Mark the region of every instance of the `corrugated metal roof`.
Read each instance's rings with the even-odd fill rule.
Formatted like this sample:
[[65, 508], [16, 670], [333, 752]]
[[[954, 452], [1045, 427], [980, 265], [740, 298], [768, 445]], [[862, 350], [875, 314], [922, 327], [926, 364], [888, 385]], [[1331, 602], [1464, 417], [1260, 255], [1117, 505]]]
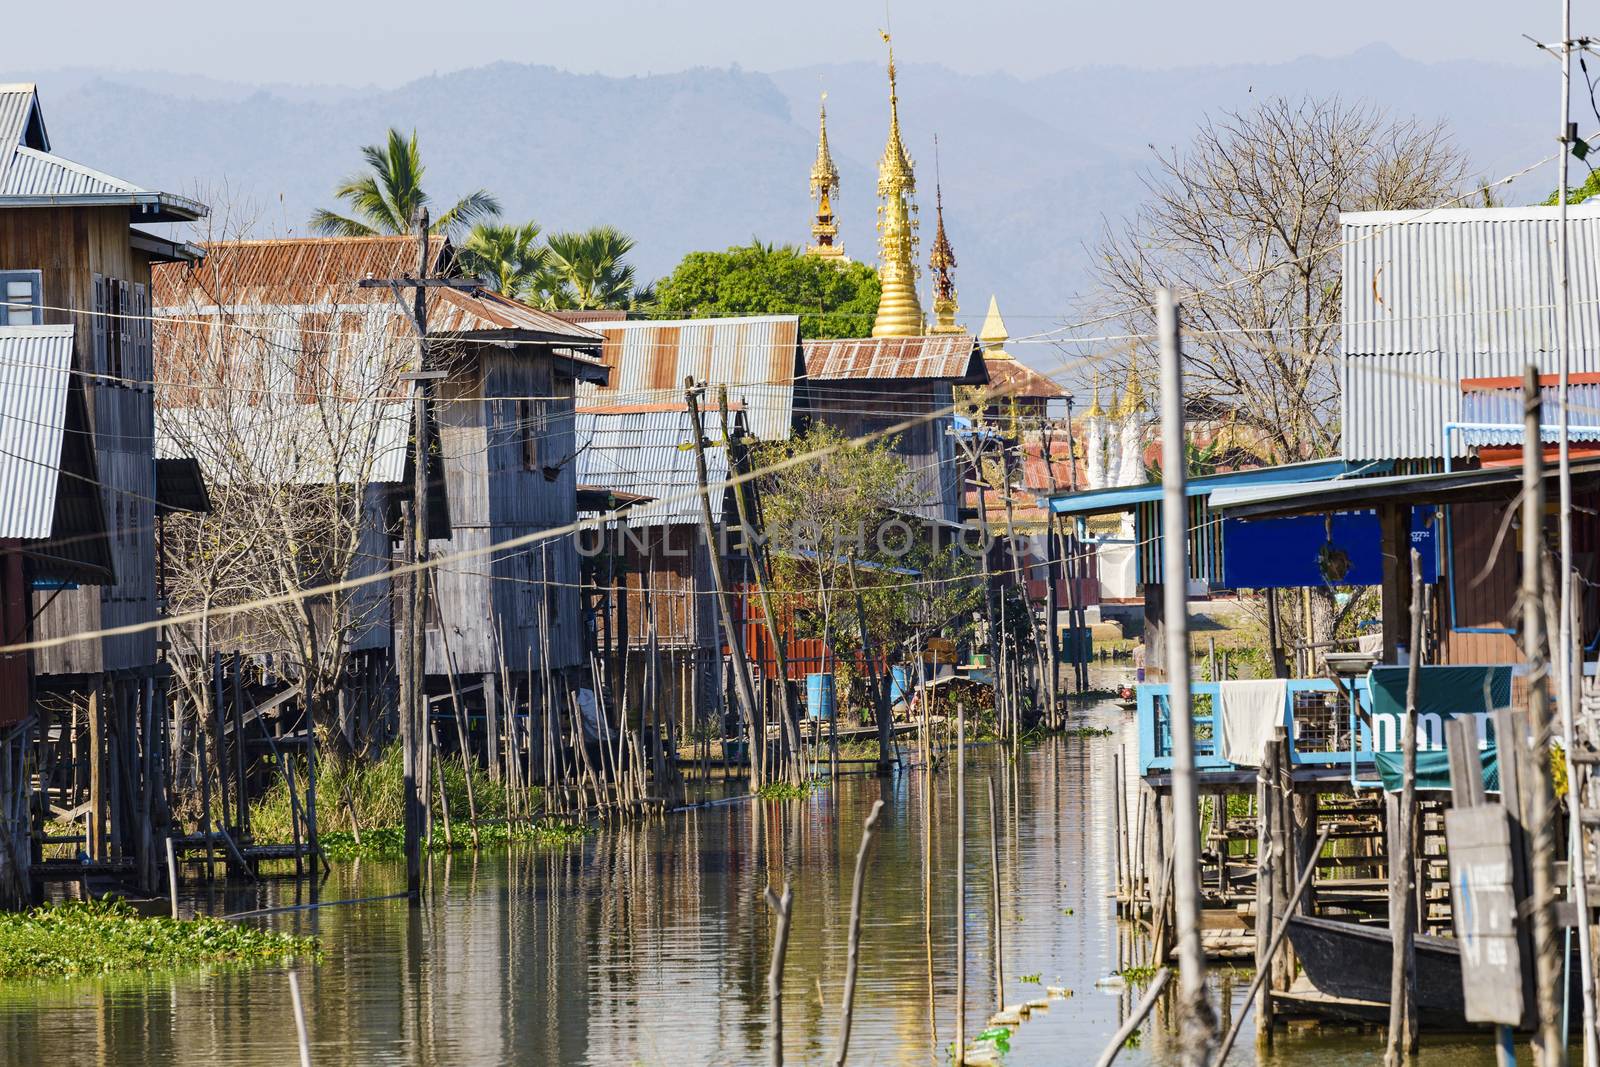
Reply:
[[[691, 421], [686, 408], [662, 405], [615, 409], [578, 409], [576, 416], [577, 480], [581, 484], [601, 487], [613, 492], [643, 495], [661, 502], [637, 505], [629, 513], [629, 525], [693, 524], [701, 522], [695, 450], [679, 446], [692, 444]], [[706, 449], [708, 484], [715, 486], [729, 477], [725, 448], [715, 444]], [[701, 412], [707, 439], [721, 439], [716, 412]], [[713, 492], [713, 513], [720, 521], [722, 493]]]
[[130, 206], [143, 221], [188, 221], [204, 217], [208, 210], [204, 205], [180, 196], [144, 188], [51, 153], [35, 86], [31, 82], [0, 86], [0, 208], [64, 205], [101, 206]]
[[156, 422], [156, 451], [158, 459], [194, 458], [210, 482], [228, 480], [244, 484], [283, 482], [301, 485], [399, 483], [405, 478], [412, 414], [409, 401], [306, 404], [281, 394], [254, 405], [234, 403], [212, 408], [158, 408]]
[[[1463, 382], [1461, 405], [1461, 425], [1453, 433], [1455, 444], [1473, 447], [1520, 445], [1524, 442], [1522, 384], [1497, 387], [1475, 387]], [[1572, 440], [1600, 441], [1600, 382], [1569, 382], [1569, 433]], [[1541, 439], [1551, 442], [1559, 441], [1559, 386], [1547, 380], [1540, 386], [1543, 405]]]
[[[324, 311], [339, 307], [392, 305], [398, 315], [402, 309], [389, 288], [360, 288], [360, 280], [415, 275], [418, 263], [417, 238], [403, 235], [348, 238], [305, 238], [208, 243], [203, 264], [161, 264], [153, 268], [154, 304], [166, 313], [270, 307]], [[429, 334], [476, 334], [511, 331], [555, 338], [574, 351], [563, 353], [599, 367], [597, 360], [579, 353], [599, 348], [600, 334], [496, 294], [437, 288], [430, 290]], [[429, 271], [437, 271], [454, 253], [444, 236], [433, 236], [429, 243]]]
[[1067, 392], [1054, 380], [1038, 372], [1012, 357], [993, 358], [985, 357], [984, 362], [992, 395], [1033, 399], [1052, 399], [1067, 396]]
[[85, 194], [148, 193], [152, 192], [115, 177], [55, 155], [19, 145], [15, 150], [0, 191], [0, 196], [65, 196]]
[[11, 148], [22, 145], [48, 151], [49, 145], [37, 99], [36, 89], [33, 83], [0, 84], [0, 182], [4, 181], [12, 156]]
[[[578, 397], [583, 405], [681, 403], [686, 376], [713, 386], [728, 385], [730, 402], [744, 404], [749, 431], [764, 441], [788, 439], [793, 428], [795, 375], [803, 368], [797, 316], [764, 316], [714, 319], [596, 323], [592, 325], [605, 339], [600, 358], [612, 370], [609, 386], [579, 386]], [[715, 406], [714, 393], [707, 402]]]
[[[1556, 207], [1353, 213], [1342, 215], [1343, 453], [1348, 460], [1436, 458], [1446, 454], [1444, 424], [1463, 422], [1461, 378], [1517, 376], [1530, 361], [1547, 373], [1556, 372]], [[1600, 371], [1600, 206], [1587, 204], [1570, 207], [1569, 244], [1573, 373]], [[1458, 434], [1452, 449], [1461, 456], [1468, 445]]]
[[977, 342], [971, 335], [963, 333], [905, 337], [809, 340], [803, 343], [805, 376], [813, 380], [885, 379], [935, 379], [977, 384], [988, 380]]
[[[1184, 483], [1188, 497], [1208, 497], [1222, 489], [1245, 485], [1249, 486], [1291, 484], [1345, 477], [1372, 471], [1338, 460], [1318, 460], [1190, 478]], [[1138, 505], [1160, 501], [1163, 491], [1162, 483], [1156, 482], [1137, 486], [1111, 487], [1074, 493], [1059, 493], [1049, 499], [1050, 505], [1057, 514], [1087, 515], [1131, 510]]]
[[74, 326], [0, 326], [0, 501], [0, 538], [35, 540], [51, 537], [60, 471], [74, 337]]

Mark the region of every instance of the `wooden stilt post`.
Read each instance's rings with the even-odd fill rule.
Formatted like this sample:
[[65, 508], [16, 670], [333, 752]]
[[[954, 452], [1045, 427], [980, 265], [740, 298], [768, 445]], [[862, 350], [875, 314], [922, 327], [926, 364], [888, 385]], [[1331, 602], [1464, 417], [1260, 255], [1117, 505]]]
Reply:
[[1279, 744], [1276, 739], [1265, 748], [1257, 776], [1257, 856], [1256, 871], [1255, 958], [1257, 972], [1267, 975], [1267, 980], [1259, 983], [1254, 1007], [1258, 1041], [1270, 1047], [1273, 1038], [1272, 959], [1270, 935], [1275, 919], [1276, 868], [1283, 858], [1277, 854], [1276, 801]]
[[1420, 557], [1415, 549], [1410, 550], [1411, 591], [1410, 602], [1411, 621], [1406, 712], [1402, 726], [1403, 782], [1398, 804], [1390, 808], [1396, 814], [1390, 826], [1389, 911], [1392, 940], [1392, 955], [1389, 1022], [1385, 1055], [1385, 1067], [1397, 1067], [1416, 1051], [1418, 1036], [1418, 1022], [1416, 1014], [1415, 901], [1416, 866], [1413, 839], [1416, 817], [1417, 696], [1422, 655], [1423, 605]]
[[1161, 430], [1163, 445], [1163, 580], [1165, 587], [1166, 659], [1173, 755], [1172, 787], [1174, 814], [1174, 896], [1179, 955], [1180, 1062], [1204, 1067], [1217, 1040], [1215, 1015], [1208, 1000], [1205, 985], [1206, 957], [1201, 943], [1198, 840], [1198, 802], [1191, 703], [1187, 615], [1188, 519], [1182, 365], [1179, 346], [1178, 311], [1170, 290], [1161, 290], [1157, 297], [1159, 339], [1161, 346]]
[[965, 1063], [966, 951], [965, 894], [966, 890], [965, 839], [966, 820], [965, 797], [965, 727], [964, 703], [957, 702], [957, 758], [956, 791], [957, 820], [956, 897], [955, 919], [957, 948], [957, 965], [956, 974], [957, 998], [954, 1028], [954, 1064], [958, 1067]]

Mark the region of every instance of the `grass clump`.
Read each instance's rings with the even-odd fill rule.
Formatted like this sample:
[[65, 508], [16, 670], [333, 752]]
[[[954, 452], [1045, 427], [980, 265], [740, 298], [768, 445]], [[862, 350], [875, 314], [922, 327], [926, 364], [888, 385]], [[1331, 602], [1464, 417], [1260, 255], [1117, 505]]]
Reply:
[[1159, 969], [1152, 965], [1133, 965], [1124, 968], [1117, 973], [1129, 983], [1137, 985], [1146, 985], [1152, 980]]
[[[358, 844], [352, 831], [338, 830], [319, 833], [319, 842], [330, 861], [345, 861], [361, 858], [391, 859], [404, 857], [404, 830], [398, 826], [382, 826], [363, 830]], [[563, 845], [579, 840], [589, 832], [587, 827], [563, 823], [500, 823], [479, 826], [479, 845], [484, 846], [526, 843], [541, 845]], [[453, 842], [446, 843], [441, 824], [436, 822], [432, 839], [428, 846], [434, 853], [471, 846], [471, 830], [462, 823], [453, 824]]]
[[317, 940], [203, 916], [187, 920], [141, 916], [123, 900], [107, 899], [46, 906], [19, 913], [0, 913], [0, 980], [36, 979], [102, 975], [125, 970], [178, 970], [213, 964], [275, 962], [298, 956], [319, 957]]
[[821, 787], [817, 779], [808, 779], [798, 784], [781, 781], [770, 781], [761, 786], [757, 792], [759, 798], [769, 800], [802, 800]]
[[[381, 758], [343, 757], [325, 752], [317, 760], [319, 843], [331, 861], [404, 856], [404, 788], [403, 759], [399, 745], [391, 745]], [[456, 759], [443, 759], [438, 767], [451, 814], [453, 847], [462, 848], [472, 845], [467, 779], [470, 774], [472, 798], [476, 807], [479, 845], [522, 843], [553, 845], [569, 843], [587, 832], [582, 826], [529, 819], [520, 809], [529, 801], [537, 811], [543, 791], [533, 788], [530, 800], [509, 797], [504, 783], [490, 778], [485, 769]], [[286, 842], [292, 839], [291, 803], [281, 778], [251, 805], [251, 828], [257, 840]], [[430, 799], [433, 810], [432, 851], [445, 851], [444, 818], [436, 787]], [[294, 758], [296, 784], [303, 788], [306, 767], [303, 758]], [[514, 799], [519, 810], [511, 810]]]

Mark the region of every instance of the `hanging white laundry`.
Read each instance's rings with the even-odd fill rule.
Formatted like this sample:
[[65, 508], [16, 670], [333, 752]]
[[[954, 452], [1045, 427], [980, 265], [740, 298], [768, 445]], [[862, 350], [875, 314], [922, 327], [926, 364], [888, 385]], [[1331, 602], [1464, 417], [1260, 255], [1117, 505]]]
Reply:
[[1242, 766], [1257, 766], [1275, 728], [1283, 724], [1288, 688], [1285, 679], [1226, 681], [1219, 683], [1222, 731], [1220, 754], [1231, 763]]

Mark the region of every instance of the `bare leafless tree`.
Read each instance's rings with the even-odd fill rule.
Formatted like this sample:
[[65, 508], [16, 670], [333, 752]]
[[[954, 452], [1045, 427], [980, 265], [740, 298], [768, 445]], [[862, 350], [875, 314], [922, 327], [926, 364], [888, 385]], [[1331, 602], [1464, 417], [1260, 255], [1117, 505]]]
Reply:
[[[211, 256], [156, 290], [165, 303], [157, 315], [158, 441], [163, 452], [198, 459], [212, 501], [209, 513], [168, 517], [161, 546], [171, 612], [214, 611], [388, 569], [390, 562], [388, 487], [402, 479], [409, 437], [409, 407], [400, 373], [407, 368], [415, 347], [393, 302], [322, 295], [284, 299], [248, 292], [225, 247], [213, 247]], [[217, 650], [271, 658], [278, 672], [299, 684], [316, 723], [330, 724], [349, 654], [387, 612], [387, 582], [274, 603], [168, 630], [178, 679], [196, 712], [207, 708], [211, 654]]]
[[[1458, 192], [1466, 171], [1465, 159], [1444, 125], [1392, 117], [1378, 108], [1335, 100], [1275, 98], [1249, 111], [1227, 112], [1204, 123], [1187, 149], [1158, 153], [1155, 169], [1145, 177], [1146, 202], [1131, 220], [1109, 225], [1094, 252], [1102, 299], [1134, 334], [1153, 332], [1152, 295], [1158, 287], [1172, 287], [1183, 302], [1186, 389], [1192, 399], [1222, 403], [1277, 462], [1329, 455], [1339, 441], [1337, 351], [1341, 300], [1339, 212], [1360, 210], [1413, 209], [1438, 205]], [[1107, 357], [1117, 372], [1153, 367], [1153, 348], [1137, 343]]]

